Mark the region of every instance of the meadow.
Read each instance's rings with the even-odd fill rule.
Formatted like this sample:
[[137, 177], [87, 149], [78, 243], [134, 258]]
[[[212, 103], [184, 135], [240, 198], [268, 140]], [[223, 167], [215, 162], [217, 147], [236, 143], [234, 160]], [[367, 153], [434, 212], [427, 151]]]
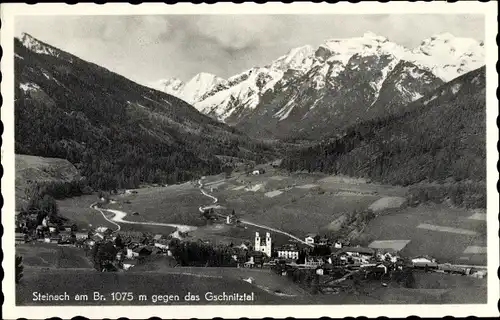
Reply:
[[30, 243], [28, 244], [17, 244], [15, 248], [16, 255], [19, 255], [23, 257], [23, 264], [25, 268], [60, 268], [64, 269], [69, 268], [76, 268], [93, 269], [93, 265], [85, 253], [84, 249], [66, 246], [59, 246], [55, 244]]
[[[468, 246], [486, 247], [486, 221], [470, 219], [473, 214], [471, 210], [450, 207], [444, 204], [427, 204], [416, 207], [410, 207], [385, 215], [381, 215], [369, 222], [358, 240], [367, 244], [374, 240], [410, 240], [401, 253], [411, 257], [426, 254], [444, 262], [464, 264], [473, 264], [486, 265], [486, 254], [469, 254], [463, 253]], [[474, 234], [463, 234], [446, 231], [450, 229], [467, 230]], [[419, 227], [423, 225], [437, 226], [436, 230], [431, 230]], [[445, 227], [440, 232], [438, 227]]]

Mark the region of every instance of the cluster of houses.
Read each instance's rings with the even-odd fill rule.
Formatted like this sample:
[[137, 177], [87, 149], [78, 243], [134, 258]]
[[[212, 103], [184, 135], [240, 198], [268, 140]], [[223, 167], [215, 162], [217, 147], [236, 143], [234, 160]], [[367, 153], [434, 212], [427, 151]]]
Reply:
[[36, 214], [22, 213], [17, 213], [16, 216], [15, 241], [16, 244], [20, 244], [32, 242], [39, 242], [57, 244], [73, 244], [80, 240], [84, 239], [88, 237], [88, 233], [78, 231], [76, 224], [64, 223], [57, 224], [50, 221], [47, 216], [37, 225], [33, 222], [37, 220]]
[[127, 238], [123, 245], [123, 248], [120, 248], [116, 256], [116, 265], [124, 270], [128, 270], [138, 264], [140, 259], [152, 255], [162, 255], [172, 257], [172, 254], [170, 246], [170, 240], [166, 237], [160, 234], [158, 234], [151, 237], [147, 237], [140, 240], [137, 238]]
[[439, 264], [434, 258], [427, 256], [419, 256], [408, 259], [401, 257], [397, 251], [389, 249], [377, 249], [358, 246], [350, 246], [340, 241], [332, 242], [327, 238], [312, 234], [308, 234], [303, 241], [308, 245], [301, 245], [297, 243], [290, 243], [274, 248], [272, 244], [271, 234], [267, 233], [265, 238], [261, 238], [256, 232], [254, 250], [249, 255], [249, 259], [243, 266], [248, 267], [272, 267], [281, 266], [283, 276], [292, 270], [299, 269], [314, 269], [317, 275], [326, 275], [339, 269], [352, 270], [364, 269], [381, 274], [386, 274], [394, 270], [403, 270], [403, 268], [419, 269], [427, 271], [433, 271], [482, 277], [486, 276], [486, 271], [473, 268], [446, 264]]

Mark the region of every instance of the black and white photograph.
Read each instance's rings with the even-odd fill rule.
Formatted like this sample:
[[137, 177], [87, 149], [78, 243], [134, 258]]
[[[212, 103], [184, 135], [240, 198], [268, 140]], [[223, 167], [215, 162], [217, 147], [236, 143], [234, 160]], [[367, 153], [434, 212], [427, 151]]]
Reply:
[[43, 307], [48, 317], [56, 307], [75, 307], [75, 314], [83, 315], [86, 307], [114, 307], [116, 317], [126, 315], [119, 307], [136, 307], [144, 317], [156, 307], [289, 306], [301, 308], [351, 306], [352, 316], [361, 316], [358, 305], [378, 307], [378, 315], [384, 315], [384, 305], [394, 305], [404, 316], [405, 305], [421, 305], [405, 315], [416, 315], [448, 305], [495, 310], [498, 299], [498, 241], [491, 243], [498, 234], [496, 172], [498, 130], [494, 122], [498, 112], [494, 89], [490, 85], [489, 71], [495, 78], [496, 45], [486, 24], [493, 6], [477, 3], [478, 14], [471, 10], [426, 13], [400, 12], [286, 13], [271, 10], [248, 14], [233, 4], [234, 14], [205, 12], [194, 4], [191, 11], [114, 12], [90, 14], [71, 9], [68, 14], [19, 14], [8, 16], [12, 34], [2, 34], [2, 70], [8, 54], [13, 70], [10, 88], [2, 83], [4, 133], [2, 194], [7, 204], [2, 211], [3, 246], [12, 245], [8, 255], [13, 307], [31, 311], [29, 318], [37, 318], [34, 307]]

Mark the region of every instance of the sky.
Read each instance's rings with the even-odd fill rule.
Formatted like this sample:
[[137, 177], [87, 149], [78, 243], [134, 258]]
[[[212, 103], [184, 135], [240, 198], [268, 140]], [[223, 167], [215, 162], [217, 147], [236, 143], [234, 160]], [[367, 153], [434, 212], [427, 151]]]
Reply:
[[409, 48], [417, 47], [422, 40], [439, 33], [448, 32], [458, 37], [468, 37], [484, 41], [484, 17], [480, 15], [433, 15], [429, 14], [413, 15], [387, 15], [158, 15], [116, 16], [29, 16], [17, 17], [15, 23], [16, 36], [26, 32], [40, 40], [109, 69], [137, 82], [145, 84], [161, 79], [176, 77], [184, 81], [188, 80], [199, 72], [208, 72], [226, 78], [256, 66], [262, 66], [287, 53], [290, 49], [308, 44], [316, 47], [328, 39], [362, 36], [368, 30]]

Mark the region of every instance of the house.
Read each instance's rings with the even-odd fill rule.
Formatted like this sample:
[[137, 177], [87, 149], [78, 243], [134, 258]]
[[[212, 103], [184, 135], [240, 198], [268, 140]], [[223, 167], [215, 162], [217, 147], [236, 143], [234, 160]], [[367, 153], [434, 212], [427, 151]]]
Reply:
[[342, 248], [340, 253], [340, 257], [342, 260], [347, 258], [347, 262], [351, 261], [351, 264], [358, 265], [360, 265], [369, 261], [374, 257], [376, 253], [374, 249], [361, 247], [357, 246], [359, 247], [346, 247]]
[[169, 245], [164, 244], [157, 242], [155, 242], [154, 245], [154, 247], [158, 248], [163, 251], [165, 251], [169, 249]]
[[397, 261], [401, 259], [400, 258], [397, 254], [396, 251], [386, 251], [385, 253], [381, 253], [377, 254], [377, 257], [382, 261], [388, 261], [394, 263], [399, 262]]
[[226, 224], [228, 224], [228, 225], [233, 223], [233, 219], [232, 216], [228, 215], [227, 217], [226, 215]]
[[344, 247], [342, 250], [342, 252], [344, 252], [348, 254], [350, 256], [367, 256], [371, 257], [375, 255], [375, 250], [371, 248], [367, 248], [361, 247], [357, 246], [359, 247]]
[[97, 227], [95, 231], [98, 233], [105, 233], [108, 229], [109, 228], [102, 226], [98, 226], [100, 227]]
[[334, 248], [337, 249], [341, 249], [342, 247], [342, 243], [340, 241], [336, 241], [334, 245]]
[[262, 265], [264, 262], [266, 255], [266, 254], [260, 251], [254, 251], [249, 254], [250, 257], [248, 262], [252, 264], [252, 266], [258, 265], [262, 266]]
[[84, 240], [89, 238], [89, 234], [86, 232], [75, 232], [76, 241], [77, 240]]
[[294, 245], [284, 245], [277, 249], [278, 257], [279, 258], [295, 260], [297, 260], [299, 255], [299, 251], [297, 247]]
[[63, 240], [62, 239], [61, 235], [54, 234], [50, 236], [50, 243], [59, 243]]
[[283, 160], [281, 159], [276, 159], [278, 160], [274, 160], [271, 165], [272, 165], [272, 167], [276, 168], [281, 166]]
[[252, 175], [259, 175], [260, 173], [260, 171], [258, 170], [254, 170], [253, 172], [252, 170]]
[[123, 268], [124, 270], [128, 270], [138, 264], [136, 259], [124, 259], [123, 263], [122, 261]]
[[241, 244], [236, 248], [238, 248], [244, 250], [248, 250], [248, 246], [243, 243]]
[[329, 239], [327, 238], [320, 238], [318, 244], [319, 245], [325, 246], [329, 244]]
[[154, 241], [156, 242], [162, 239], [162, 235], [160, 234], [156, 234], [153, 238]]
[[126, 251], [126, 257], [130, 259], [136, 257], [140, 256], [139, 255], [139, 253], [135, 252], [130, 248], [127, 248]]
[[135, 249], [134, 248], [134, 252], [138, 254], [139, 257], [143, 257], [148, 256], [152, 253], [152, 250], [145, 246], [140, 246]]
[[305, 258], [305, 265], [308, 266], [320, 266], [324, 264], [324, 262], [322, 258], [320, 257], [313, 257], [309, 256]]
[[27, 242], [26, 239], [27, 241], [27, 236], [23, 233], [16, 232], [15, 235], [15, 243], [18, 244], [22, 244]]
[[306, 243], [309, 244], [314, 244], [316, 235], [314, 234], [307, 234], [305, 240]]
[[245, 281], [251, 284], [255, 281], [254, 278], [250, 277], [247, 279], [243, 279], [243, 281]]
[[438, 268], [438, 265], [435, 259], [431, 257], [427, 256], [418, 256], [411, 259], [412, 264], [414, 268], [430, 268], [434, 269]]
[[320, 267], [318, 267], [315, 272], [316, 272], [317, 275], [324, 275], [324, 269]]
[[96, 234], [92, 235], [91, 239], [95, 241], [101, 241], [105, 238], [104, 237], [101, 233], [94, 233]]

